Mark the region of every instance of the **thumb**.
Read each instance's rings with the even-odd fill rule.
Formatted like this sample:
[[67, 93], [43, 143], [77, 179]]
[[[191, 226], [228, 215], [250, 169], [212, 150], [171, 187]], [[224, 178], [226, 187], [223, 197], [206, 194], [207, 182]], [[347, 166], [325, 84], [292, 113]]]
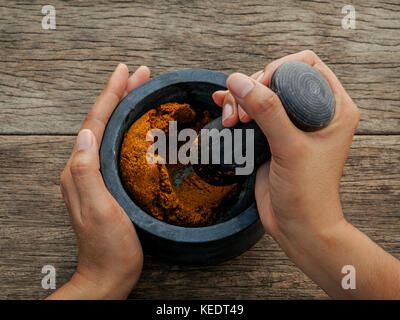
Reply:
[[75, 150], [71, 158], [70, 167], [70, 171], [80, 199], [81, 207], [90, 206], [92, 207], [100, 203], [105, 203], [105, 199], [111, 196], [106, 188], [100, 172], [100, 167], [97, 140], [91, 130], [87, 129], [83, 129], [79, 133], [76, 141]]
[[272, 90], [251, 78], [241, 73], [233, 73], [227, 80], [227, 87], [236, 100], [257, 123], [266, 136], [270, 145], [272, 153], [278, 148], [291, 145], [301, 131], [295, 127], [289, 118], [278, 96]]

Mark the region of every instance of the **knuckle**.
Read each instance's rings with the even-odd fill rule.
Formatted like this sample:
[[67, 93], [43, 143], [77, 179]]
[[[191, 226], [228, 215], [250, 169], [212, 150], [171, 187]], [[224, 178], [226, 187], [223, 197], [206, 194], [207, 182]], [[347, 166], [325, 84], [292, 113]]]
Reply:
[[232, 94], [228, 91], [224, 98], [224, 104], [227, 103], [233, 104], [235, 103], [235, 99]]
[[358, 107], [354, 107], [353, 112], [354, 120], [358, 123], [360, 119], [361, 113], [360, 115], [360, 111]]
[[357, 127], [360, 120], [360, 111], [358, 107], [354, 106], [355, 107], [351, 108], [350, 115], [350, 119], [353, 126], [355, 130], [356, 126]]
[[92, 107], [87, 114], [85, 120], [89, 121], [93, 119], [94, 118], [95, 118], [96, 113], [95, 109], [96, 110], [94, 107]]
[[114, 222], [119, 221], [117, 220], [121, 218], [121, 215], [117, 214], [118, 210], [114, 204], [113, 202], [108, 201], [104, 201], [100, 207], [98, 203], [94, 203], [89, 201], [89, 202], [82, 203], [82, 210], [84, 210], [84, 212], [90, 212], [91, 216], [93, 220], [92, 221], [102, 225], [105, 221], [110, 222]]
[[74, 156], [71, 160], [70, 169], [71, 175], [76, 176], [81, 176], [85, 175], [90, 171], [91, 165], [91, 164], [88, 158], [78, 154]]
[[109, 119], [102, 114], [97, 112], [96, 109], [94, 109], [92, 108], [87, 115], [84, 122], [93, 123], [97, 126], [98, 125], [106, 125], [108, 120]]
[[360, 119], [360, 112], [358, 107], [354, 105], [352, 105], [347, 108], [346, 109], [346, 117], [351, 124], [357, 125]]
[[313, 66], [315, 66], [322, 61], [318, 55], [313, 51], [309, 49], [303, 51], [299, 54], [303, 55], [305, 62]]
[[275, 112], [280, 103], [279, 99], [276, 94], [271, 91], [269, 91], [262, 95], [262, 96], [257, 102], [255, 108], [256, 106], [256, 108], [255, 112], [264, 114], [267, 117]]
[[300, 53], [306, 56], [308, 56], [316, 59], [317, 57], [318, 59], [318, 55], [312, 50], [308, 49], [304, 50]]
[[91, 109], [87, 115], [85, 119], [85, 123], [86, 122], [92, 123], [91, 122], [97, 123], [98, 121], [98, 117], [95, 112], [94, 109]]

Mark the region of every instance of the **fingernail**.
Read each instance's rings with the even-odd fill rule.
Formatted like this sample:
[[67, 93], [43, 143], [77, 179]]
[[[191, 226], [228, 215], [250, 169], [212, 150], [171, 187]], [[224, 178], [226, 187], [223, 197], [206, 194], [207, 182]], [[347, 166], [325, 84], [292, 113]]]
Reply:
[[138, 67], [134, 73], [136, 73], [140, 70], [144, 68], [146, 66], [141, 66], [139, 67]]
[[256, 81], [261, 82], [261, 80], [262, 80], [264, 76], [264, 72], [263, 72], [257, 77]]
[[242, 74], [238, 73], [236, 74], [235, 74], [230, 77], [229, 86], [230, 91], [236, 96], [240, 98], [244, 98], [254, 87], [254, 85], [252, 81], [246, 76]]
[[233, 108], [231, 104], [227, 103], [223, 106], [222, 119], [223, 121], [229, 118], [230, 118], [230, 117], [233, 113]]
[[119, 63], [115, 69], [113, 73], [114, 73], [125, 64], [121, 63]]
[[85, 150], [90, 148], [92, 144], [92, 132], [88, 129], [84, 129], [79, 132], [76, 143], [76, 151]]

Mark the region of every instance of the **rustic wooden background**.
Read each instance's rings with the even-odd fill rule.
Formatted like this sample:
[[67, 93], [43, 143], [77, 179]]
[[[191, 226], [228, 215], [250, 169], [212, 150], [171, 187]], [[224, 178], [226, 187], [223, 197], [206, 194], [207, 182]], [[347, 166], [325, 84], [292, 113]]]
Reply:
[[[76, 135], [86, 114], [118, 62], [125, 62], [132, 69], [144, 64], [150, 67], [154, 75], [182, 68], [208, 68], [227, 72], [240, 71], [248, 74], [260, 69], [271, 60], [305, 49], [313, 49], [333, 69], [361, 110], [361, 120], [345, 170], [341, 187], [344, 211], [349, 220], [392, 254], [400, 259], [400, 5], [398, 0], [351, 0], [356, 10], [356, 30], [345, 30], [341, 28], [342, 8], [349, 1], [249, 1], [245, 0], [217, 1], [202, 0], [182, 1], [61, 1], [10, 1], [0, 0], [0, 298], [41, 299], [51, 293], [41, 288], [42, 265], [51, 264], [57, 268], [57, 286], [68, 280], [74, 271], [77, 259], [75, 240], [59, 190], [59, 176], [67, 160]], [[194, 268], [167, 265], [147, 255], [142, 276], [130, 298], [236, 298], [240, 299], [295, 298], [327, 298], [326, 294], [296, 268], [266, 234], [261, 241], [242, 256], [217, 266]], [[41, 8], [46, 3], [56, 7], [57, 30], [41, 30]]]

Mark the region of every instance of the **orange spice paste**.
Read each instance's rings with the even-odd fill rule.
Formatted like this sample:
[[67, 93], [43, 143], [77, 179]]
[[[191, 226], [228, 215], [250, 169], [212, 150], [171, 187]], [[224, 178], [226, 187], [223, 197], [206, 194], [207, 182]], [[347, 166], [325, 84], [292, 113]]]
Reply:
[[175, 171], [191, 165], [173, 164], [150, 164], [146, 159], [146, 152], [153, 142], [145, 140], [147, 132], [152, 129], [161, 129], [168, 135], [168, 121], [177, 121], [179, 130], [183, 128], [191, 128], [199, 132], [202, 127], [212, 120], [208, 111], [195, 111], [189, 104], [167, 103], [150, 110], [136, 121], [125, 134], [120, 155], [120, 173], [125, 188], [135, 203], [148, 213], [160, 220], [171, 224], [188, 227], [194, 227], [209, 226], [215, 222], [218, 211], [237, 197], [239, 189], [237, 184], [226, 186], [213, 186], [204, 181], [193, 171], [184, 177], [179, 186], [174, 185], [172, 177]]

